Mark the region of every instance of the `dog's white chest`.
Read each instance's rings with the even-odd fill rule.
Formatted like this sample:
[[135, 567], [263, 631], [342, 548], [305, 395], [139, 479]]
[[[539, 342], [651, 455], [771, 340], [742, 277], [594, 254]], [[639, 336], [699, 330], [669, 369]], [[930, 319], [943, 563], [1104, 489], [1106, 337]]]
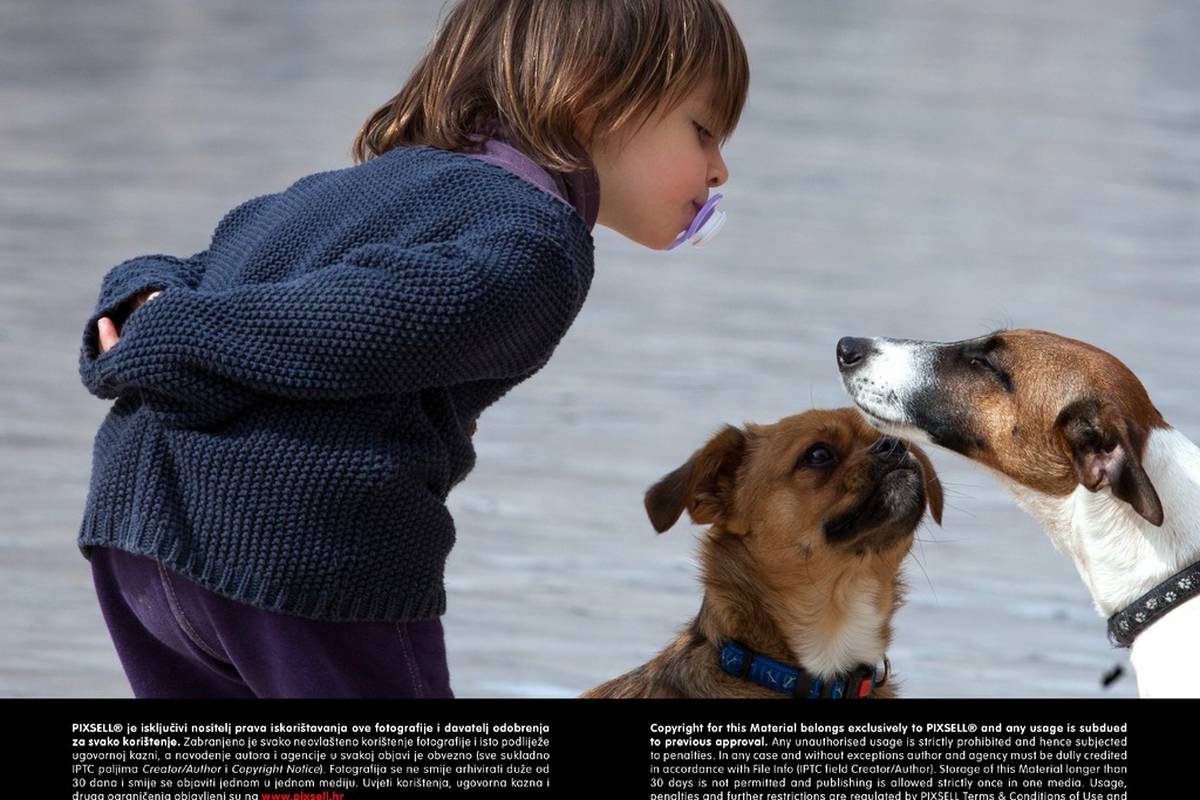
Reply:
[[788, 643], [800, 662], [810, 671], [823, 677], [829, 677], [849, 670], [860, 664], [879, 664], [883, 659], [885, 647], [881, 633], [886, 615], [878, 606], [879, 586], [875, 581], [864, 580], [857, 583], [853, 590], [846, 593], [846, 604], [838, 622], [832, 629], [817, 635], [807, 626], [788, 635]]
[[1140, 696], [1151, 698], [1200, 697], [1200, 684], [1195, 681], [1193, 667], [1200, 658], [1200, 596], [1184, 603], [1151, 625], [1136, 638], [1132, 647], [1130, 657], [1136, 671]]

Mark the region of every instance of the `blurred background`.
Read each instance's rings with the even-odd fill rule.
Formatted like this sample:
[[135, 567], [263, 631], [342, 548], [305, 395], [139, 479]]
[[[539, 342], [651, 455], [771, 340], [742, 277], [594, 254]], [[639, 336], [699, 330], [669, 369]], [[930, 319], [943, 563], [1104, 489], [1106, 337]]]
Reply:
[[[1200, 5], [1186, 0], [834, 2], [727, 0], [751, 55], [753, 84], [742, 122], [726, 149], [728, 225], [708, 248], [651, 253], [597, 227], [597, 272], [588, 303], [548, 367], [482, 416], [477, 439], [478, 467], [450, 496], [459, 539], [447, 566], [447, 632], [453, 687], [460, 696], [571, 697], [650, 658], [698, 610], [694, 527], [655, 536], [642, 510], [641, 493], [725, 423], [768, 422], [809, 408], [847, 405], [833, 360], [836, 340], [847, 334], [954, 340], [1004, 326], [1045, 328], [1094, 343], [1123, 359], [1142, 379], [1165, 418], [1196, 440], [1197, 309], [1200, 305]], [[106, 269], [135, 254], [201, 251], [222, 213], [250, 196], [281, 189], [305, 174], [350, 164], [349, 143], [368, 114], [398, 89], [435, 29], [442, 2], [243, 0], [0, 0], [0, 633], [0, 696], [131, 696], [96, 605], [87, 564], [74, 545], [88, 484], [92, 438], [108, 406], [85, 393], [75, 372], [80, 335]], [[923, 526], [906, 570], [911, 592], [896, 620], [891, 660], [907, 696], [1131, 697], [1137, 690], [1124, 653], [1107, 646], [1103, 623], [1072, 566], [991, 479], [955, 455], [932, 453], [949, 493], [944, 527]], [[1100, 676], [1120, 664], [1126, 676], [1105, 690]]]

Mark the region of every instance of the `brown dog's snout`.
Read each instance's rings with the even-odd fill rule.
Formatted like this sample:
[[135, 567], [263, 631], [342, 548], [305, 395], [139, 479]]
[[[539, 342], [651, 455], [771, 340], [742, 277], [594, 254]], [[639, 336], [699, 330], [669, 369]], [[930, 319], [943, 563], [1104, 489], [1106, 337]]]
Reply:
[[896, 437], [888, 436], [883, 436], [872, 445], [868, 452], [877, 458], [882, 463], [886, 465], [896, 464], [907, 454], [908, 449], [905, 443]]

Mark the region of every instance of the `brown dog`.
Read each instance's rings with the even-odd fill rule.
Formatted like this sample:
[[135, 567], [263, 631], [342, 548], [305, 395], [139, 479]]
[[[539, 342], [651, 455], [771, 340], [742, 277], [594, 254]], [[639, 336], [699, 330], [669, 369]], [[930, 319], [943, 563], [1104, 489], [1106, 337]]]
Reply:
[[875, 674], [891, 640], [891, 619], [901, 600], [900, 568], [928, 502], [934, 520], [941, 523], [942, 489], [924, 453], [893, 437], [882, 437], [854, 409], [814, 410], [764, 426], [728, 427], [646, 493], [646, 509], [655, 528], [660, 533], [673, 526], [685, 508], [694, 522], [711, 526], [701, 543], [700, 558], [705, 595], [699, 614], [662, 652], [645, 664], [582, 695], [593, 698], [670, 697], [674, 698], [891, 697], [895, 687]]

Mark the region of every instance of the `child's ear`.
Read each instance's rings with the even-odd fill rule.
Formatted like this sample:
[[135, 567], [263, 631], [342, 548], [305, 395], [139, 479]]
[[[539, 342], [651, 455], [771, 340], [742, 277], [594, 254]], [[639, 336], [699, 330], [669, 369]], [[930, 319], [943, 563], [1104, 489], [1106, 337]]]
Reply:
[[576, 120], [574, 128], [574, 134], [577, 141], [586, 148], [590, 149], [593, 143], [592, 138], [595, 131], [597, 116], [595, 112], [582, 112], [576, 116]]
[[698, 451], [684, 464], [664, 477], [648, 490], [645, 496], [645, 507], [656, 532], [662, 533], [672, 527], [686, 508], [694, 522], [700, 524], [721, 522], [730, 516], [737, 471], [741, 464], [746, 450], [746, 436], [744, 432], [728, 425]]

